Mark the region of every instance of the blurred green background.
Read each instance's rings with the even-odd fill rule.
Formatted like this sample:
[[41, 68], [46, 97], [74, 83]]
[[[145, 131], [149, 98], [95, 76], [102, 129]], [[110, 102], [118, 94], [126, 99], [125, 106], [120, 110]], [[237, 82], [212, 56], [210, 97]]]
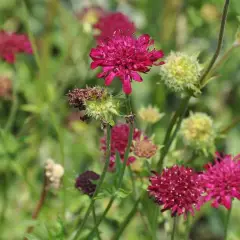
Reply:
[[[101, 154], [99, 148], [99, 140], [103, 133], [98, 122], [92, 121], [90, 125], [77, 119], [67, 102], [66, 93], [73, 88], [97, 85], [103, 85], [105, 81], [96, 78], [96, 72], [89, 69], [90, 64], [89, 51], [96, 44], [89, 23], [76, 17], [84, 8], [98, 5], [109, 11], [122, 11], [137, 25], [137, 34], [148, 33], [155, 40], [156, 48], [162, 48], [166, 55], [172, 51], [183, 51], [193, 54], [199, 54], [200, 64], [208, 61], [215, 51], [224, 0], [102, 0], [96, 1], [68, 0], [25, 0], [26, 8], [24, 8], [21, 0], [0, 0], [0, 29], [22, 33], [31, 33], [39, 55], [38, 61], [34, 56], [18, 56], [15, 66], [0, 61], [0, 76], [7, 76], [12, 82], [16, 90], [9, 98], [0, 97], [0, 123], [1, 129], [0, 156], [0, 175], [1, 207], [0, 240], [21, 240], [26, 229], [32, 223], [31, 215], [41, 190], [44, 162], [49, 157], [64, 165], [65, 169], [64, 183], [67, 193], [64, 198], [62, 190], [50, 193], [36, 225], [32, 239], [66, 239], [60, 233], [71, 231], [79, 214], [83, 214], [90, 200], [74, 189], [74, 180], [77, 175], [87, 169], [91, 169], [100, 172], [102, 168]], [[212, 116], [216, 127], [224, 127], [240, 115], [240, 49], [236, 48], [231, 53], [228, 59], [218, 70], [218, 78], [210, 82], [199, 98], [192, 99], [190, 106], [191, 111], [205, 112]], [[156, 143], [161, 145], [169, 119], [179, 103], [179, 97], [169, 91], [161, 82], [158, 68], [154, 67], [151, 72], [144, 77], [144, 82], [140, 84], [133, 84], [133, 106], [136, 113], [140, 107], [152, 104], [167, 115], [153, 127]], [[222, 208], [216, 210], [207, 205], [196, 217], [191, 233], [191, 240], [222, 240], [224, 218], [226, 211]], [[120, 201], [116, 202], [101, 228], [103, 239], [110, 239], [118, 225], [131, 208], [130, 200], [120, 206]], [[227, 21], [222, 54], [233, 45], [239, 24], [237, 17], [240, 13], [240, 0], [232, 0]], [[236, 126], [223, 138], [216, 142], [217, 150], [235, 155], [239, 153], [240, 139], [240, 126]], [[146, 226], [136, 216], [124, 233], [123, 239], [152, 239]], [[239, 202], [235, 201], [230, 224], [229, 240], [240, 240], [239, 222], [240, 218]], [[3, 130], [9, 116], [12, 103], [17, 111], [10, 131]], [[165, 225], [162, 221], [158, 239], [168, 239], [164, 231], [171, 221], [165, 215]], [[115, 94], [122, 90], [119, 82], [115, 81], [111, 88]], [[196, 166], [200, 166], [212, 158], [200, 157], [196, 159]], [[106, 203], [104, 199], [98, 206], [97, 213], [101, 213]], [[63, 201], [66, 210], [66, 217], [62, 220]], [[137, 127], [142, 128], [144, 124], [137, 118]], [[184, 161], [185, 154], [176, 155]], [[181, 227], [179, 227], [179, 240], [181, 235]], [[180, 144], [176, 149], [182, 149]]]

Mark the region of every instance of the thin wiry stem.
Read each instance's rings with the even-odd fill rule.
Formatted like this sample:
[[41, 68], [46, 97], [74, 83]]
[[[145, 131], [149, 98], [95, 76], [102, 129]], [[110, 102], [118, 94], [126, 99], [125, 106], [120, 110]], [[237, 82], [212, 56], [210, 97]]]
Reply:
[[218, 57], [222, 47], [224, 33], [226, 21], [227, 19], [228, 9], [230, 1], [231, 0], [226, 0], [224, 6], [223, 11], [220, 28], [218, 40], [217, 47], [215, 52], [208, 66], [200, 79], [200, 84], [204, 86], [205, 84], [205, 82], [209, 73], [213, 67]]
[[89, 206], [82, 222], [78, 229], [76, 234], [73, 239], [76, 240], [77, 240], [80, 234], [83, 229], [88, 218], [92, 210], [95, 200], [95, 199], [101, 188], [107, 172], [109, 165], [110, 161], [111, 145], [111, 127], [108, 123], [107, 128], [107, 141], [106, 146], [107, 144], [106, 159], [105, 164], [101, 175], [95, 191], [93, 196], [91, 200], [91, 202]]

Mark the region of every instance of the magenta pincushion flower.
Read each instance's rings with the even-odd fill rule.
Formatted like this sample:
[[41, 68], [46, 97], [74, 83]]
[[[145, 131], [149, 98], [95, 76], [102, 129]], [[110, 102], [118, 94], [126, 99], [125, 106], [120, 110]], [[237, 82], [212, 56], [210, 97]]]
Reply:
[[[123, 160], [124, 162], [124, 156], [126, 148], [127, 148], [129, 131], [129, 126], [126, 124], [117, 124], [119, 125], [115, 125], [112, 129], [111, 136], [111, 155], [109, 169], [113, 170], [115, 166], [115, 156], [117, 150], [120, 156], [122, 162]], [[142, 132], [136, 128], [134, 130], [133, 137], [133, 141], [139, 140], [141, 136], [143, 136]], [[105, 155], [106, 149], [106, 136], [104, 136], [101, 140], [101, 149], [104, 153]], [[133, 151], [133, 145], [130, 150], [130, 154], [127, 164], [128, 165], [135, 161], [137, 159], [133, 156], [130, 156]]]
[[172, 216], [185, 214], [183, 215], [186, 217], [189, 211], [193, 216], [194, 212], [194, 208], [197, 203], [200, 196], [201, 192], [200, 184], [198, 178], [198, 174], [192, 169], [187, 167], [175, 165], [172, 167], [164, 169], [162, 173], [160, 174], [155, 173], [155, 175], [149, 178], [151, 183], [148, 187], [148, 191], [150, 196], [154, 197], [155, 201], [160, 205], [163, 205], [163, 209], [161, 211], [171, 210]]
[[98, 21], [93, 27], [98, 30], [99, 30], [99, 35], [95, 36], [98, 41], [105, 40], [108, 38], [113, 36], [116, 31], [120, 31], [122, 34], [130, 36], [134, 34], [136, 30], [134, 23], [129, 20], [127, 16], [119, 12], [114, 12], [116, 13], [112, 13], [106, 14], [101, 16]]
[[215, 163], [206, 165], [206, 171], [203, 172], [200, 177], [203, 189], [204, 189], [204, 194], [201, 198], [201, 200], [199, 203], [199, 208], [203, 204], [208, 201], [212, 201], [212, 207], [218, 208], [220, 204], [224, 206], [228, 209], [232, 208], [231, 207], [232, 198], [236, 198], [240, 200], [240, 155], [233, 157], [230, 155], [221, 156], [219, 153], [216, 153]]
[[4, 31], [0, 31], [0, 57], [4, 59], [8, 62], [10, 63], [14, 63], [16, 54], [21, 53], [33, 54], [32, 53], [32, 51], [31, 44], [27, 36], [23, 34], [19, 34], [6, 32]]
[[154, 41], [146, 34], [136, 38], [133, 36], [125, 36], [120, 33], [115, 33], [113, 37], [105, 41], [101, 41], [97, 46], [91, 50], [90, 55], [93, 61], [91, 64], [91, 68], [94, 69], [98, 67], [102, 67], [102, 71], [97, 77], [105, 79], [105, 85], [110, 85], [114, 78], [118, 76], [121, 81], [123, 86], [123, 90], [126, 94], [130, 94], [132, 91], [131, 85], [131, 81], [134, 80], [138, 82], [142, 82], [143, 80], [139, 73], [147, 73], [153, 65], [160, 65], [164, 63], [163, 61], [157, 62], [164, 55], [162, 51], [153, 49], [151, 50], [148, 48], [153, 45]]

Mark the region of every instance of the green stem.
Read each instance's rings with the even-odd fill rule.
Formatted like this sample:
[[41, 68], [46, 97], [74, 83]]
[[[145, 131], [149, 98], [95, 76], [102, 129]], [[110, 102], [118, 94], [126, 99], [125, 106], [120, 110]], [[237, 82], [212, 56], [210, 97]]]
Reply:
[[231, 203], [231, 207], [228, 211], [225, 223], [224, 230], [224, 240], [227, 240], [228, 230], [230, 218], [232, 209], [232, 205]]
[[219, 55], [222, 45], [224, 33], [226, 21], [227, 19], [228, 8], [229, 6], [230, 0], [225, 0], [221, 22], [219, 34], [217, 47], [215, 52], [208, 66], [202, 76], [200, 80], [201, 87], [202, 86], [204, 86], [208, 76], [216, 61]]
[[[134, 124], [135, 123], [131, 122], [129, 124], [129, 128], [128, 143], [125, 152], [124, 156], [124, 160], [123, 165], [120, 171], [119, 181], [117, 185], [117, 189], [120, 189], [122, 185], [124, 175], [127, 164], [128, 159], [132, 143], [134, 128]], [[95, 225], [93, 229], [90, 233], [88, 237], [88, 239], [92, 239], [91, 237], [96, 229], [100, 224], [110, 209], [116, 197], [116, 195], [113, 195], [110, 200], [108, 205], [104, 212], [100, 218], [97, 224], [98, 225]], [[129, 114], [132, 114], [130, 98], [128, 95], [126, 95], [127, 99], [127, 107]], [[74, 240], [78, 239], [76, 238], [77, 239], [72, 239]]]
[[112, 240], [118, 240], [122, 234], [129, 223], [132, 219], [136, 213], [138, 209], [138, 204], [140, 203], [141, 197], [139, 197], [137, 201], [134, 204], [134, 206], [131, 211], [127, 216], [125, 220], [124, 220], [122, 224], [119, 228], [116, 234], [113, 238]]
[[240, 117], [238, 117], [234, 119], [230, 124], [220, 131], [221, 134], [226, 134], [227, 133], [238, 124], [240, 123]]
[[177, 226], [177, 217], [174, 217], [173, 226], [172, 232], [171, 235], [171, 240], [174, 240], [175, 239], [175, 235]]
[[23, 0], [22, 3], [23, 8], [24, 12], [24, 16], [25, 16], [24, 20], [26, 25], [27, 30], [31, 43], [33, 51], [37, 65], [39, 69], [41, 68], [40, 59], [37, 48], [37, 45], [33, 35], [30, 28], [30, 21], [31, 23], [29, 16], [30, 16], [29, 12], [27, 8], [26, 2], [25, 1], [27, 0]]
[[92, 230], [89, 234], [86, 239], [91, 240], [93, 239], [94, 233], [97, 229], [107, 214], [111, 207], [116, 197], [115, 195], [113, 196], [112, 196], [107, 206], [102, 215], [97, 222]]
[[95, 200], [96, 197], [100, 190], [106, 175], [109, 165], [110, 161], [111, 145], [111, 127], [108, 123], [107, 128], [107, 142], [106, 159], [105, 163], [104, 168], [101, 175], [95, 191], [93, 196], [91, 200], [91, 202], [89, 206], [82, 222], [78, 229], [76, 234], [73, 239], [73, 240], [77, 240], [80, 234], [83, 229], [93, 207]]
[[[93, 204], [92, 213], [93, 213], [94, 225], [98, 224], [97, 223], [97, 221], [95, 207]], [[100, 234], [98, 228], [96, 228], [97, 236], [98, 239], [101, 240]]]
[[134, 128], [134, 124], [132, 123], [130, 123], [129, 130], [128, 142], [126, 150], [125, 149], [124, 160], [123, 165], [121, 169], [119, 178], [118, 189], [121, 188], [122, 184], [125, 171], [127, 164], [128, 158], [130, 151], [131, 146], [132, 144]]
[[9, 116], [5, 126], [4, 128], [5, 132], [7, 132], [11, 131], [13, 126], [17, 111], [18, 107], [18, 103], [17, 88], [17, 79], [16, 68], [15, 71], [15, 76], [12, 82], [13, 87], [12, 102], [12, 103]]
[[[164, 148], [162, 148], [161, 156], [158, 162], [157, 167], [157, 171], [161, 171], [163, 166], [164, 160], [168, 152], [172, 142], [178, 130], [176, 127], [177, 131], [175, 130], [173, 135], [171, 135], [171, 134], [176, 123], [180, 116], [180, 120], [183, 117], [191, 97], [190, 95], [182, 99], [182, 100], [178, 109], [171, 120], [169, 125], [163, 142]], [[180, 126], [180, 121], [179, 124]]]
[[212, 76], [218, 69], [229, 57], [233, 50], [238, 47], [238, 45], [234, 45], [234, 43], [224, 54], [215, 65], [209, 73], [209, 76]]
[[128, 167], [129, 173], [131, 180], [133, 191], [135, 199], [137, 198], [137, 194], [138, 195], [136, 186], [133, 172], [130, 164]]

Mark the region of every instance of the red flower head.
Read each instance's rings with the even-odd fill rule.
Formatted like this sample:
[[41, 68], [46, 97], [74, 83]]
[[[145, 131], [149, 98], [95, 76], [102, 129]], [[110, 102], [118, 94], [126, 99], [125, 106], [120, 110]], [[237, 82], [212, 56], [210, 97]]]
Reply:
[[184, 214], [186, 218], [188, 212], [192, 213], [193, 216], [194, 210], [194, 206], [196, 205], [201, 194], [200, 184], [198, 180], [198, 174], [193, 171], [193, 169], [187, 167], [174, 165], [173, 167], [164, 169], [161, 175], [156, 174], [149, 179], [151, 183], [148, 188], [149, 194], [151, 196], [153, 196], [158, 204], [163, 206], [162, 212], [166, 210], [171, 210], [172, 216]]
[[94, 28], [99, 30], [100, 32], [100, 34], [96, 36], [96, 39], [99, 41], [104, 40], [108, 38], [113, 36], [116, 31], [122, 31], [120, 32], [127, 36], [130, 36], [135, 33], [136, 29], [134, 23], [129, 20], [127, 16], [119, 12], [114, 12], [116, 13], [112, 13], [104, 15], [100, 18], [99, 19], [97, 23], [93, 26]]
[[[128, 141], [129, 130], [129, 126], [126, 124], [117, 124], [119, 125], [115, 125], [112, 129], [111, 140], [111, 153], [110, 164], [109, 166], [110, 170], [113, 170], [115, 166], [115, 156], [117, 150], [119, 154], [122, 161], [124, 161], [124, 154], [127, 147]], [[136, 128], [135, 127], [133, 136], [133, 140], [139, 140], [142, 135], [142, 132]], [[101, 148], [104, 152], [105, 154], [106, 150], [106, 136], [104, 136], [101, 140]], [[135, 161], [136, 158], [134, 156], [130, 156], [127, 163], [128, 165]], [[130, 150], [130, 153], [134, 152], [133, 151], [133, 145]]]
[[240, 199], [240, 154], [233, 158], [231, 155], [222, 156], [218, 153], [216, 153], [215, 164], [208, 164], [206, 170], [200, 175], [200, 179], [204, 190], [204, 195], [202, 196], [198, 206], [200, 207], [203, 204], [208, 201], [212, 201], [212, 207], [218, 208], [220, 204], [224, 206], [228, 209], [230, 209], [232, 200], [234, 198]]
[[8, 62], [10, 63], [14, 63], [15, 61], [15, 55], [19, 53], [23, 53], [32, 54], [32, 51], [31, 44], [26, 35], [13, 33], [3, 32], [5, 31], [0, 31], [0, 57], [4, 59]]
[[92, 171], [86, 171], [78, 176], [75, 181], [75, 187], [81, 191], [85, 194], [90, 195], [88, 196], [92, 197], [96, 189], [96, 186], [98, 186], [90, 181], [94, 180], [95, 181], [99, 179], [100, 177], [100, 175]]
[[162, 50], [150, 50], [149, 47], [153, 45], [154, 41], [150, 39], [150, 36], [146, 34], [136, 38], [132, 36], [125, 36], [119, 33], [115, 33], [113, 37], [105, 41], [101, 41], [97, 47], [92, 49], [90, 55], [93, 61], [91, 64], [91, 68], [94, 69], [98, 67], [103, 67], [102, 72], [97, 76], [100, 78], [105, 78], [105, 85], [110, 85], [114, 77], [119, 77], [121, 81], [123, 86], [123, 90], [126, 94], [130, 94], [132, 92], [131, 85], [131, 81], [134, 80], [138, 82], [143, 82], [142, 78], [138, 72], [145, 73], [149, 71], [152, 65], [160, 65], [164, 63], [162, 62], [155, 63], [164, 56]]

